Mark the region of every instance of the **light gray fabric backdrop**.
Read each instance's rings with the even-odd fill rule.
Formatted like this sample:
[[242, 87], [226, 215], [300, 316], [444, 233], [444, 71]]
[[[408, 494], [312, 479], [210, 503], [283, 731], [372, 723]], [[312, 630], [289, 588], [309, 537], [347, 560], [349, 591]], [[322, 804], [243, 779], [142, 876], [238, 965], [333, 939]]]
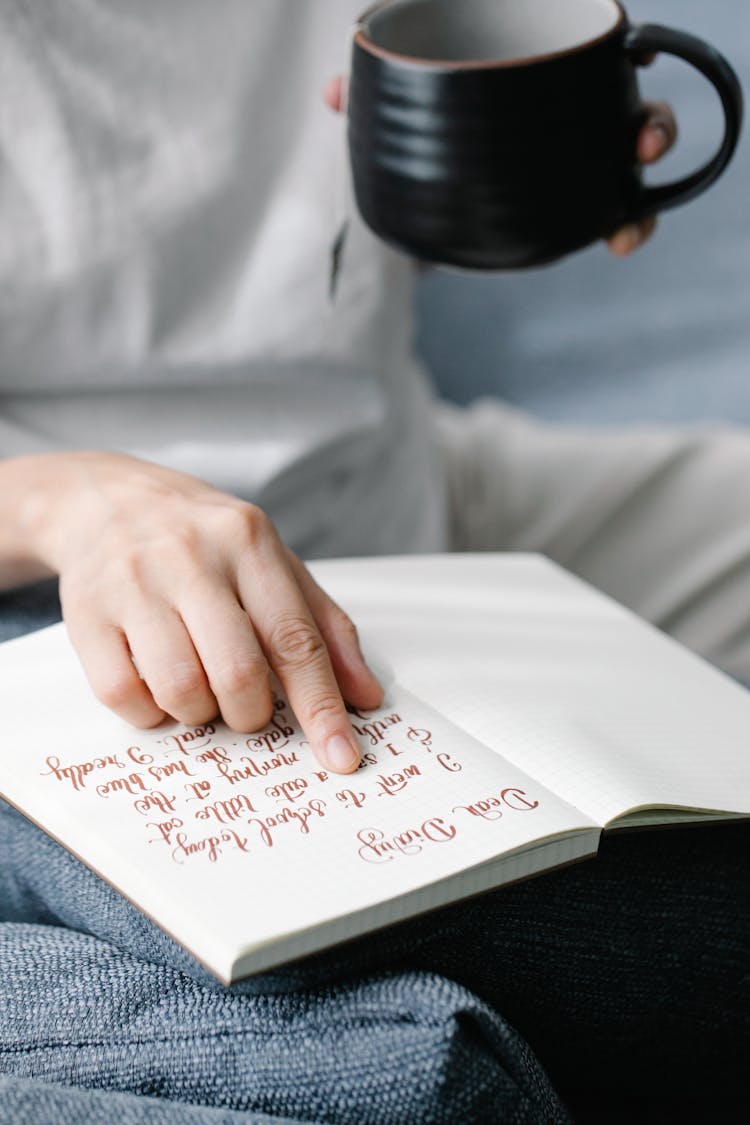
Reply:
[[[524, 273], [474, 276], [436, 271], [423, 279], [419, 293], [420, 347], [444, 395], [462, 403], [492, 393], [547, 418], [596, 423], [662, 422], [713, 419], [750, 424], [750, 135], [746, 127], [735, 160], [722, 180], [697, 201], [664, 216], [654, 242], [625, 262], [614, 261], [600, 245], [549, 268]], [[677, 113], [682, 133], [676, 150], [648, 175], [651, 181], [675, 178], [702, 163], [717, 145], [721, 127], [720, 102], [707, 82], [685, 63], [663, 57], [641, 75], [645, 96], [669, 98]], [[627, 6], [633, 20], [667, 24], [706, 38], [729, 57], [740, 76], [747, 99], [750, 95], [750, 12], [744, 0], [630, 0]]]

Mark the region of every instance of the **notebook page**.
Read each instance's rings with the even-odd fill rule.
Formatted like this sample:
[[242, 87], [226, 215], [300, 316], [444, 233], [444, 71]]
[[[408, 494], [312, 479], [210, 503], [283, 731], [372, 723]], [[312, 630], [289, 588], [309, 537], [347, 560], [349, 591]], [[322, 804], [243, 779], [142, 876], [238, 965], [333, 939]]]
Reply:
[[353, 617], [366, 641], [383, 656], [400, 683], [603, 825], [633, 808], [656, 805], [750, 813], [750, 694], [609, 599], [541, 557], [518, 555], [451, 556], [315, 563], [316, 577]]
[[228, 980], [235, 962], [256, 949], [388, 901], [557, 834], [592, 831], [591, 821], [408, 693], [392, 685], [383, 708], [374, 714], [352, 716], [364, 753], [363, 767], [350, 777], [328, 775], [316, 763], [284, 699], [278, 695], [272, 724], [257, 736], [241, 737], [219, 723], [188, 729], [169, 723], [149, 732], [131, 729], [94, 700], [62, 627], [0, 646], [0, 681], [4, 686], [4, 737], [0, 746], [0, 792], [140, 907], [219, 976]]

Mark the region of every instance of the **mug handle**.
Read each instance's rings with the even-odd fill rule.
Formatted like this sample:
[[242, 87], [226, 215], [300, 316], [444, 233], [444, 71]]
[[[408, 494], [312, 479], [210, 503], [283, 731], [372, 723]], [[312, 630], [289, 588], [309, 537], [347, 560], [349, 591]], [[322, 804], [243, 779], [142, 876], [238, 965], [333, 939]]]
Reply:
[[634, 218], [638, 220], [687, 202], [706, 190], [721, 174], [733, 155], [740, 136], [743, 112], [743, 96], [738, 78], [727, 60], [715, 49], [704, 41], [689, 34], [655, 24], [646, 24], [630, 29], [626, 36], [625, 49], [634, 56], [646, 53], [666, 52], [687, 61], [702, 73], [714, 86], [721, 100], [725, 121], [724, 135], [720, 148], [712, 159], [694, 173], [667, 184], [644, 188], [636, 205]]

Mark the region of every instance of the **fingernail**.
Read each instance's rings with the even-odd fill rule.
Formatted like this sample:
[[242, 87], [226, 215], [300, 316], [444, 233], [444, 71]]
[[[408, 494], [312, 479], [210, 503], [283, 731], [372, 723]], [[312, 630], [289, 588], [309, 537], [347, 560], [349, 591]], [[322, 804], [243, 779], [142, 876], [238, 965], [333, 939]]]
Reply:
[[627, 253], [633, 250], [638, 245], [641, 236], [640, 229], [636, 224], [629, 224], [621, 229], [616, 236], [616, 249], [621, 253]]
[[641, 137], [639, 144], [639, 158], [642, 162], [649, 163], [658, 159], [667, 151], [670, 141], [668, 130], [664, 124], [655, 120], [648, 124]]
[[325, 763], [333, 772], [349, 772], [360, 760], [360, 752], [347, 737], [341, 734], [336, 734], [330, 738], [326, 744], [324, 752]]
[[658, 150], [661, 154], [666, 148], [669, 141], [669, 136], [665, 125], [661, 123], [655, 122], [651, 127], [657, 139]]

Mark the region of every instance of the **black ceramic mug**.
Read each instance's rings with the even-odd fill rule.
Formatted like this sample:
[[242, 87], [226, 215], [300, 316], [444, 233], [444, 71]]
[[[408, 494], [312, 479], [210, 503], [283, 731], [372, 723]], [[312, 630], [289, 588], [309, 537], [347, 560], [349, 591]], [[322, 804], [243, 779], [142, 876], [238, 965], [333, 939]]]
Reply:
[[[543, 264], [580, 248], [624, 225], [688, 201], [714, 183], [734, 153], [742, 121], [742, 93], [734, 71], [716, 49], [690, 35], [657, 25], [632, 26], [617, 0], [388, 0], [366, 11], [355, 27], [348, 104], [348, 132], [355, 198], [364, 220], [378, 236], [421, 259], [468, 268], [503, 269]], [[644, 119], [636, 75], [637, 59], [652, 52], [667, 52], [687, 60], [714, 84], [723, 105], [726, 131], [716, 155], [699, 170], [675, 183], [645, 188], [636, 157], [637, 135]]]

